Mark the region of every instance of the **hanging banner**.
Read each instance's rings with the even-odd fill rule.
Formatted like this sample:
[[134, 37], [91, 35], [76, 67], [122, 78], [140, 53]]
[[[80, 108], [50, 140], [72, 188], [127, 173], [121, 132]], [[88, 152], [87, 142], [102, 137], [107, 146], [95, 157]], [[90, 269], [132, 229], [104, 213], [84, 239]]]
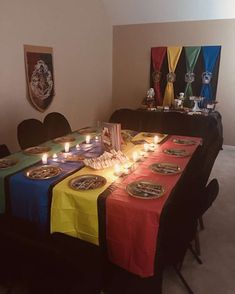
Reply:
[[151, 76], [153, 83], [153, 88], [154, 86], [156, 104], [161, 106], [163, 102], [163, 97], [161, 92], [160, 83], [162, 75], [161, 68], [162, 68], [162, 64], [166, 54], [167, 48], [165, 47], [154, 47], [156, 48], [151, 48], [151, 57], [153, 72], [152, 71]]
[[54, 87], [53, 59], [52, 52], [53, 54], [53, 49], [50, 47], [45, 47], [25, 45], [24, 46], [25, 65], [26, 73], [26, 79], [28, 94], [28, 98], [31, 104], [39, 111], [44, 112], [48, 108], [52, 101], [55, 94]]
[[201, 106], [206, 106], [207, 104], [212, 102], [215, 98], [213, 94], [211, 83], [213, 77], [213, 73], [215, 65], [220, 54], [221, 46], [205, 46], [201, 48], [203, 49], [202, 50], [204, 62], [204, 71], [202, 74], [202, 84], [201, 93], [200, 95], [205, 98], [201, 104]]
[[185, 47], [185, 51], [186, 67], [187, 73], [186, 71], [185, 78], [186, 85], [185, 92], [185, 98], [184, 105], [186, 105], [190, 104], [189, 101], [189, 97], [192, 96], [193, 96], [192, 84], [195, 80], [195, 76], [194, 69], [198, 59], [200, 53], [201, 47]]
[[167, 83], [164, 96], [163, 105], [164, 106], [170, 106], [174, 105], [174, 88], [173, 83], [174, 83], [176, 79], [175, 71], [182, 49], [182, 47], [168, 47], [167, 50], [168, 66], [169, 72], [167, 75]]

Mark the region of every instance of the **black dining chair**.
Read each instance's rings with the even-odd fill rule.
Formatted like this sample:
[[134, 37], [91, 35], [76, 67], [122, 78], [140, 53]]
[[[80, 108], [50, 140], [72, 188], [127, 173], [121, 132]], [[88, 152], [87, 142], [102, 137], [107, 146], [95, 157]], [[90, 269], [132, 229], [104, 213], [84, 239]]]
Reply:
[[2, 158], [6, 156], [10, 155], [10, 152], [8, 148], [5, 144], [1, 144], [0, 147], [0, 158]]
[[17, 134], [18, 142], [22, 150], [30, 147], [39, 145], [46, 141], [47, 141], [47, 137], [45, 128], [42, 122], [36, 119], [27, 119], [25, 120], [24, 120], [18, 125], [17, 130]]
[[[195, 210], [195, 215], [197, 219], [198, 219], [203, 216], [206, 211], [210, 208], [217, 197], [219, 192], [219, 185], [218, 181], [214, 177], [209, 183], [203, 190], [200, 194], [198, 198], [198, 205]], [[200, 224], [197, 224], [194, 234], [193, 238], [195, 242], [195, 249], [193, 248], [192, 243], [193, 242], [189, 242], [188, 247], [188, 248], [199, 264], [202, 264], [202, 261], [199, 256], [200, 256], [200, 246], [198, 230], [198, 225]], [[188, 293], [193, 294], [192, 290], [183, 276], [180, 270], [182, 266], [184, 257], [180, 263], [179, 266], [174, 265], [174, 268], [177, 274], [181, 280], [188, 292]]]
[[[198, 223], [198, 227], [202, 228], [201, 227], [202, 222], [202, 218], [205, 212], [210, 208], [217, 197], [219, 192], [219, 185], [218, 180], [214, 178], [209, 183], [204, 189], [200, 195], [199, 198], [199, 205], [196, 212], [197, 213]], [[195, 242], [195, 252], [191, 244], [189, 248], [198, 261], [201, 259], [197, 256], [201, 254], [201, 248], [199, 238], [199, 233], [197, 229], [194, 240]]]
[[68, 121], [65, 117], [65, 116], [60, 113], [56, 112], [52, 112], [52, 113], [47, 114], [45, 118], [43, 123], [47, 133], [47, 137], [48, 139], [52, 139], [62, 136], [72, 132], [71, 127]]
[[0, 275], [0, 284], [7, 288], [7, 294], [15, 293], [16, 288], [19, 283], [25, 288], [26, 293], [42, 294], [48, 294], [55, 293], [59, 294], [78, 293], [86, 293], [99, 294], [103, 285], [103, 273], [102, 256], [99, 247], [88, 242], [59, 233], [54, 233], [49, 236], [40, 236], [27, 222], [23, 222], [18, 226], [18, 220], [5, 219], [4, 217], [0, 217], [0, 235], [1, 239], [0, 246], [0, 256], [1, 260]]

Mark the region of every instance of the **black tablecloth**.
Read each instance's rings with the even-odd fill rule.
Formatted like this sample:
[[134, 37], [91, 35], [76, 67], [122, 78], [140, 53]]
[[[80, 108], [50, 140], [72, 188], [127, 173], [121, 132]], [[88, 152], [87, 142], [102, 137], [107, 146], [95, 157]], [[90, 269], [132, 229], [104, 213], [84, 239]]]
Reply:
[[189, 115], [189, 114], [176, 111], [149, 111], [140, 109], [136, 110], [122, 108], [115, 111], [111, 116], [109, 121], [115, 123], [121, 123], [122, 129], [130, 129], [138, 131], [156, 132], [169, 134], [201, 137], [203, 139], [202, 150], [202, 163], [201, 167], [202, 171], [202, 185], [205, 185], [208, 180], [209, 176], [215, 160], [218, 154], [219, 150], [221, 150], [223, 142], [223, 134], [222, 119], [219, 112], [212, 112], [208, 114], [200, 114]]

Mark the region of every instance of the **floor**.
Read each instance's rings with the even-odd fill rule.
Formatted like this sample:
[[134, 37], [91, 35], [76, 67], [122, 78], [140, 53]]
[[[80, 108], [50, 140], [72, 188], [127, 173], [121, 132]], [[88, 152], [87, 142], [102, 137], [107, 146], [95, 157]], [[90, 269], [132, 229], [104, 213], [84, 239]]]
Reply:
[[[203, 218], [205, 226], [205, 230], [200, 232], [200, 239], [202, 251], [201, 255], [203, 261], [203, 265], [198, 265], [196, 261], [192, 258], [191, 254], [187, 254], [187, 258], [182, 271], [186, 279], [196, 294], [235, 294], [235, 219], [234, 215], [235, 207], [235, 196], [234, 192], [235, 174], [235, 150], [224, 150], [219, 153], [211, 174], [211, 178], [217, 178], [220, 185], [220, 191], [218, 197], [212, 207], [206, 213]], [[169, 271], [165, 276], [163, 287], [163, 294], [182, 294], [187, 293], [179, 281], [174, 272]]]
[[[201, 257], [204, 263], [200, 266], [188, 252], [185, 260], [182, 272], [188, 283], [189, 283], [195, 294], [235, 294], [235, 288], [235, 219], [234, 215], [235, 207], [235, 198], [233, 189], [235, 180], [235, 150], [224, 150], [219, 153], [210, 178], [217, 178], [220, 185], [220, 190], [219, 195], [214, 204], [207, 212], [204, 217], [205, 230], [200, 232], [200, 237], [202, 252]], [[163, 285], [163, 294], [183, 294], [187, 292], [173, 271], [170, 270], [165, 273]], [[24, 285], [18, 284], [11, 294], [29, 294]], [[6, 294], [6, 289], [0, 286], [0, 294]], [[81, 293], [81, 291], [75, 292], [73, 293]], [[147, 292], [142, 294], [148, 294]]]

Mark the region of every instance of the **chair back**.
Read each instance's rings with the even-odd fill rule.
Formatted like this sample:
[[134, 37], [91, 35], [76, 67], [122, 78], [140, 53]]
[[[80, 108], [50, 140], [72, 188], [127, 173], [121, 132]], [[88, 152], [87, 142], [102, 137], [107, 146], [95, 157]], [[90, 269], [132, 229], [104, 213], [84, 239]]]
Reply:
[[219, 190], [219, 185], [217, 179], [213, 178], [210, 182], [205, 188], [201, 196], [199, 209], [198, 213], [198, 217], [202, 216], [206, 211], [210, 208], [217, 197]]
[[71, 133], [71, 127], [68, 121], [65, 117], [65, 116], [60, 113], [56, 112], [52, 112], [52, 113], [47, 114], [45, 118], [44, 119], [44, 126], [46, 130], [48, 140], [49, 139], [53, 139], [58, 137], [63, 136], [69, 133]]
[[6, 156], [10, 155], [10, 152], [8, 148], [5, 144], [1, 144], [0, 147], [0, 158], [2, 158]]
[[24, 120], [18, 125], [17, 130], [17, 134], [18, 142], [22, 150], [23, 149], [24, 149], [44, 143], [47, 139], [45, 128], [42, 122], [36, 119], [28, 119]]

